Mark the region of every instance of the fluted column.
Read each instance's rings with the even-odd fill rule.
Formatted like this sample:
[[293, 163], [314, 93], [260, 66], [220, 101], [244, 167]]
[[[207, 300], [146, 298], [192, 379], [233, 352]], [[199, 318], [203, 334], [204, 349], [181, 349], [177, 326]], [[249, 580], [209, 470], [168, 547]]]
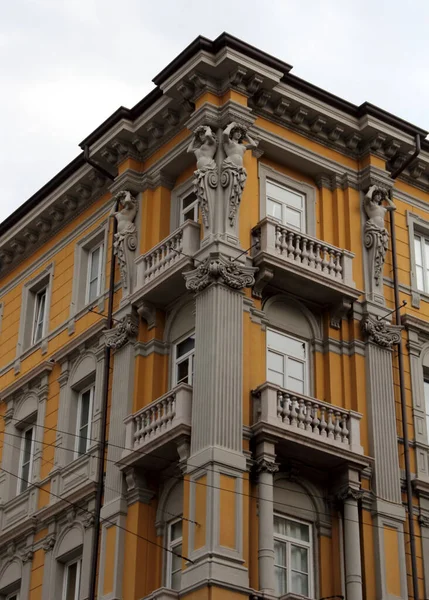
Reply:
[[363, 493], [352, 487], [349, 486], [340, 492], [339, 497], [344, 503], [344, 543], [345, 565], [345, 576], [346, 596], [347, 600], [362, 600], [362, 575], [360, 533], [359, 522], [358, 501]]
[[273, 444], [267, 443], [262, 443], [258, 445], [256, 452], [256, 471], [258, 475], [258, 555], [259, 587], [260, 591], [270, 594], [274, 593], [275, 586], [274, 571], [274, 534], [273, 511], [274, 475], [278, 470], [278, 467], [274, 461], [274, 448]]

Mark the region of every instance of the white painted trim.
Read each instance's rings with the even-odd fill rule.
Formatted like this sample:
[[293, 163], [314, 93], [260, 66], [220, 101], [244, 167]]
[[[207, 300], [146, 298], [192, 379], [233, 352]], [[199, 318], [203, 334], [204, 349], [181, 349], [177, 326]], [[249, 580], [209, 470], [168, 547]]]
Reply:
[[[171, 354], [172, 358], [172, 374], [171, 379], [172, 383], [171, 387], [178, 385], [177, 376], [177, 366], [181, 363], [188, 358], [190, 359], [190, 374], [188, 371], [188, 377], [189, 381], [183, 382], [192, 385], [195, 365], [195, 331], [191, 331], [190, 333], [184, 335], [174, 342], [172, 347], [173, 351]], [[176, 354], [178, 345], [192, 337], [194, 338], [194, 348], [186, 353], [178, 360]]]
[[77, 564], [76, 579], [77, 585], [75, 589], [75, 596], [72, 600], [79, 600], [81, 579], [81, 574], [82, 560], [80, 556], [78, 559], [75, 559], [69, 562], [64, 565], [63, 585], [62, 596], [62, 600], [67, 600], [67, 596], [68, 578], [69, 568], [75, 564]]
[[[181, 554], [183, 554], [183, 521], [181, 517], [180, 517], [167, 523], [167, 546], [168, 550], [174, 550], [177, 546], [182, 545], [182, 550]], [[173, 557], [171, 552], [166, 552], [167, 556], [166, 565], [166, 575], [165, 583], [166, 587], [172, 589], [172, 563]], [[180, 522], [182, 525], [182, 537], [174, 539], [174, 544], [172, 539], [171, 541], [171, 532], [172, 526]]]
[[93, 409], [95, 389], [95, 383], [92, 384], [79, 391], [78, 395], [76, 416], [75, 439], [75, 448], [74, 457], [76, 460], [80, 456], [78, 451], [80, 438], [79, 434], [80, 432], [80, 423], [82, 407], [82, 395], [88, 391], [90, 392], [89, 406], [88, 413], [88, 432], [87, 436], [85, 454], [87, 453], [91, 445], [91, 439], [93, 420]]
[[188, 196], [192, 193], [194, 188], [193, 183], [193, 177], [191, 177], [186, 180], [171, 190], [170, 224], [170, 231], [172, 232], [176, 230], [181, 224], [181, 206], [182, 200]]
[[[19, 461], [17, 483], [17, 495], [18, 495], [24, 492], [31, 486], [32, 482], [32, 476], [34, 457], [35, 429], [35, 424], [33, 423], [21, 431], [20, 456]], [[32, 433], [31, 437], [30, 456], [28, 479], [26, 481], [26, 487], [21, 490], [21, 486], [24, 482], [22, 470], [24, 465], [23, 460], [25, 448], [25, 434], [31, 429]]]

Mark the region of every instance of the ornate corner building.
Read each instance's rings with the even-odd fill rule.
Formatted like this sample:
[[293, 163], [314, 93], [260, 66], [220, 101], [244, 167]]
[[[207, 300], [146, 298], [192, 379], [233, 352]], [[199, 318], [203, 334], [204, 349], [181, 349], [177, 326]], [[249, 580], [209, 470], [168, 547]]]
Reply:
[[[429, 597], [429, 146], [426, 132], [368, 103], [356, 107], [294, 76], [291, 66], [225, 33], [213, 41], [199, 37], [154, 78], [155, 89], [131, 110], [120, 108], [81, 143], [82, 153], [0, 225], [0, 599], [5, 600], [88, 600], [119, 600], [260, 600], [341, 597], [351, 600], [387, 600]], [[418, 137], [422, 147], [410, 163]]]

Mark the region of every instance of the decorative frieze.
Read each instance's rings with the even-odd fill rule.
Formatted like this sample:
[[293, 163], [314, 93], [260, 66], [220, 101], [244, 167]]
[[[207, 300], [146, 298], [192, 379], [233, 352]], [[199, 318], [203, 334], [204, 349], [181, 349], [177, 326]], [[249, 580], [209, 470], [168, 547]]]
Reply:
[[390, 324], [386, 321], [375, 318], [368, 314], [366, 314], [361, 322], [361, 326], [362, 330], [367, 336], [370, 341], [384, 348], [390, 348], [394, 345], [399, 344], [401, 339], [401, 333], [402, 327], [400, 326]]
[[222, 283], [235, 290], [240, 290], [246, 287], [251, 287], [255, 281], [254, 274], [257, 269], [251, 267], [247, 267], [239, 263], [221, 256], [210, 256], [194, 270], [184, 274], [187, 289], [196, 292], [200, 292], [214, 282]]
[[105, 332], [105, 342], [106, 346], [111, 348], [115, 351], [119, 349], [129, 341], [137, 336], [138, 332], [138, 319], [134, 313], [127, 315], [113, 328]]

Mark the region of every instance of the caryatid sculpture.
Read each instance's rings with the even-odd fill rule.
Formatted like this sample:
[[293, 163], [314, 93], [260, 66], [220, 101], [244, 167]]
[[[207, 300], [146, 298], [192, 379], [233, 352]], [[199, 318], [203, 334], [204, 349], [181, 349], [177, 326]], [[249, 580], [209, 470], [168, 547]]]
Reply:
[[368, 190], [364, 198], [364, 209], [367, 216], [364, 231], [364, 243], [369, 253], [369, 264], [370, 274], [372, 281], [372, 293], [378, 288], [381, 295], [383, 297], [382, 282], [383, 267], [388, 246], [389, 235], [385, 225], [385, 216], [388, 211], [396, 210], [395, 206], [389, 197], [388, 190], [373, 184]]
[[[221, 186], [227, 190], [227, 220], [226, 225], [229, 225], [229, 230], [237, 235], [237, 216], [242, 194], [247, 177], [247, 172], [243, 165], [243, 159], [246, 151], [257, 147], [257, 142], [252, 139], [243, 125], [232, 122], [227, 126], [223, 132], [223, 145], [226, 156], [222, 164]], [[244, 141], [249, 142], [244, 145]]]
[[193, 138], [187, 150], [194, 153], [197, 160], [197, 169], [194, 173], [194, 191], [197, 197], [201, 211], [203, 224], [207, 234], [212, 233], [214, 225], [214, 207], [216, 190], [218, 183], [218, 170], [214, 158], [217, 148], [217, 140], [210, 127], [202, 125], [195, 130]]
[[113, 245], [115, 254], [118, 260], [120, 270], [123, 289], [123, 295], [130, 293], [132, 284], [132, 269], [134, 261], [133, 254], [137, 246], [137, 229], [134, 222], [137, 212], [137, 201], [129, 191], [119, 191], [114, 198], [115, 202], [110, 214], [116, 218], [117, 224], [117, 232], [114, 237]]

